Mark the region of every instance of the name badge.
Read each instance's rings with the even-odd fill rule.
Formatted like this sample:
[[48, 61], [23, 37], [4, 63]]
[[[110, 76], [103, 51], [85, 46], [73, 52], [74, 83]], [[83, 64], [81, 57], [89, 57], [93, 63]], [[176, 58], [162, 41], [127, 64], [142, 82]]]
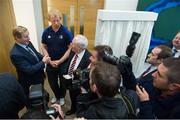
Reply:
[[59, 38], [62, 39], [63, 39], [63, 35], [59, 35]]
[[49, 34], [48, 36], [49, 40], [51, 37]]

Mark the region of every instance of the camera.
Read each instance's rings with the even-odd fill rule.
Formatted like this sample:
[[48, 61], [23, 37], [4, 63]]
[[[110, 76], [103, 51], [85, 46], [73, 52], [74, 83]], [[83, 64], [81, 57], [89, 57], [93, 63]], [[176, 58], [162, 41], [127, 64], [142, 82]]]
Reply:
[[52, 107], [46, 110], [46, 115], [49, 115], [47, 116], [51, 115], [55, 118], [59, 115], [58, 111], [54, 110], [56, 109]]
[[79, 89], [82, 85], [83, 89], [84, 87], [88, 92], [90, 87], [89, 86], [89, 74], [90, 70], [88, 69], [86, 69], [82, 70], [78, 69], [76, 70], [75, 70], [73, 74], [74, 76], [74, 78], [72, 82], [72, 87], [75, 89]]
[[103, 59], [105, 61], [112, 64], [117, 65], [118, 68], [122, 75], [123, 80], [123, 84], [126, 88], [135, 89], [135, 86], [130, 86], [132, 85], [132, 81], [136, 79], [135, 78], [134, 74], [132, 70], [132, 65], [131, 61], [130, 57], [131, 58], [136, 47], [135, 46], [135, 45], [137, 42], [140, 36], [140, 34], [135, 32], [133, 32], [129, 42], [129, 44], [126, 49], [126, 55], [123, 55], [118, 58], [115, 56], [111, 55], [106, 52], [104, 52]]
[[88, 69], [80, 70], [82, 69], [78, 69], [74, 71], [72, 77], [68, 75], [66, 75], [62, 76], [65, 78], [65, 83], [67, 88], [73, 90], [80, 89], [80, 87], [82, 87], [86, 89], [86, 91], [87, 91], [91, 90], [88, 88], [90, 88], [89, 85], [89, 74], [90, 70]]
[[35, 85], [31, 85], [29, 89], [30, 92], [29, 93], [30, 109], [36, 110], [39, 111], [45, 111], [48, 116], [51, 115], [55, 117], [57, 117], [58, 114], [59, 116], [59, 114], [55, 109], [50, 107], [49, 109], [48, 105], [49, 99], [49, 95], [47, 91], [43, 88], [42, 84], [37, 84]]

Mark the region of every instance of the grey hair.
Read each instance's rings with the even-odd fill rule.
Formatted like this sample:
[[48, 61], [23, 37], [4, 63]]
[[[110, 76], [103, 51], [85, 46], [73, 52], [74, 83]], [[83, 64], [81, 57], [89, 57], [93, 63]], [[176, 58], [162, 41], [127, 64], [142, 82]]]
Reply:
[[79, 34], [74, 37], [75, 42], [79, 45], [80, 48], [85, 49], [86, 49], [88, 45], [88, 41], [86, 37], [82, 35]]

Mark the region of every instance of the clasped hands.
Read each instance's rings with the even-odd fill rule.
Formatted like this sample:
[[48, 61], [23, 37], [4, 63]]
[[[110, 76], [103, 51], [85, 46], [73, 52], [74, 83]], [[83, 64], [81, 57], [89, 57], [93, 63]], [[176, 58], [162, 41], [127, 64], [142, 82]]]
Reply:
[[49, 64], [53, 67], [57, 68], [61, 63], [61, 61], [59, 60], [51, 60], [51, 58], [47, 55], [45, 55], [42, 60], [44, 63]]

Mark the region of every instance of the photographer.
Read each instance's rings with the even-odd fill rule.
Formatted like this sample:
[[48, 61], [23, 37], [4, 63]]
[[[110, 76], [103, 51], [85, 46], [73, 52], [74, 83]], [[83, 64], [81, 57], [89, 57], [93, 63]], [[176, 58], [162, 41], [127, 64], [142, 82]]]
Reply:
[[108, 119], [106, 118], [113, 119], [111, 118], [117, 119], [128, 118], [128, 112], [126, 108], [126, 106], [121, 98], [116, 97], [117, 93], [118, 95], [119, 85], [121, 81], [121, 75], [119, 71], [116, 66], [112, 65], [108, 63], [100, 62], [95, 62], [91, 68], [90, 73], [90, 82], [89, 80], [91, 91], [95, 93], [98, 97], [97, 99], [90, 101], [89, 98], [89, 94], [80, 94], [82, 95], [78, 96], [77, 103], [78, 101], [77, 108], [77, 117], [83, 117], [89, 119]]
[[104, 54], [105, 52], [111, 55], [113, 55], [113, 52], [110, 46], [106, 45], [98, 45], [94, 47], [92, 52], [92, 56], [90, 57], [91, 63], [93, 63], [99, 61], [103, 61]]
[[141, 86], [136, 85], [136, 90], [141, 102], [139, 117], [139, 118], [144, 119], [154, 119], [152, 118], [161, 119], [168, 119], [168, 118], [172, 119], [176, 119], [180, 118], [180, 66], [180, 58], [168, 58], [164, 60], [163, 61], [158, 67], [156, 71], [152, 74], [153, 78], [153, 81], [151, 81], [153, 85], [153, 87], [159, 90], [160, 91], [155, 90], [153, 95], [146, 90], [146, 89], [141, 87]]

